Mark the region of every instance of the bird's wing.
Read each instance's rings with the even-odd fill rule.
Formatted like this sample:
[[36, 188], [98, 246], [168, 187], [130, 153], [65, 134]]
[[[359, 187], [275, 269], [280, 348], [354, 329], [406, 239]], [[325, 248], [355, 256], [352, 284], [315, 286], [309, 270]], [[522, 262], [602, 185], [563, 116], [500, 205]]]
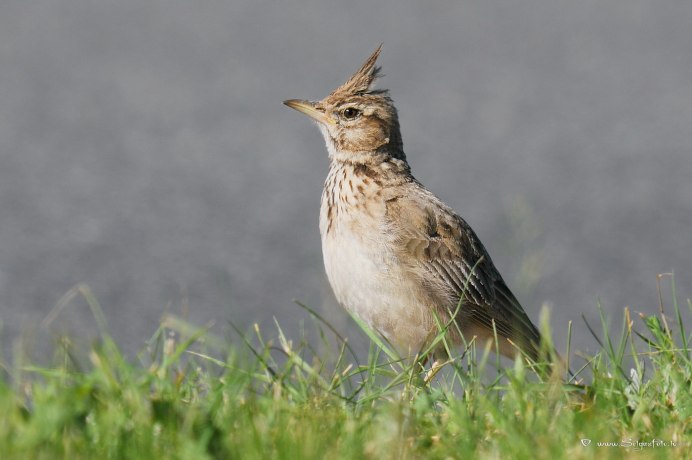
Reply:
[[461, 306], [457, 317], [462, 329], [470, 322], [486, 331], [493, 331], [493, 321], [498, 335], [512, 340], [535, 360], [541, 335], [503, 280], [481, 242], [467, 223], [427, 190], [417, 187], [414, 193], [389, 197], [386, 202], [386, 211], [394, 237], [399, 259], [417, 275], [425, 290], [432, 291], [432, 298], [445, 305], [437, 305], [438, 312], [449, 318], [448, 312], [455, 310], [461, 298]]

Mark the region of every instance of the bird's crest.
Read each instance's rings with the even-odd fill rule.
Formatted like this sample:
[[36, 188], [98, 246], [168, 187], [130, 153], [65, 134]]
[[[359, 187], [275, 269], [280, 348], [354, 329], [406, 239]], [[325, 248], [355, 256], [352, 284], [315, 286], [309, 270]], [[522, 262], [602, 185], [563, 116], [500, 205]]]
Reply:
[[387, 90], [380, 90], [374, 91], [370, 89], [375, 80], [380, 77], [380, 67], [375, 65], [381, 51], [382, 45], [380, 45], [366, 60], [357, 72], [352, 75], [346, 82], [334, 90], [330, 96], [348, 94], [368, 94], [385, 93]]

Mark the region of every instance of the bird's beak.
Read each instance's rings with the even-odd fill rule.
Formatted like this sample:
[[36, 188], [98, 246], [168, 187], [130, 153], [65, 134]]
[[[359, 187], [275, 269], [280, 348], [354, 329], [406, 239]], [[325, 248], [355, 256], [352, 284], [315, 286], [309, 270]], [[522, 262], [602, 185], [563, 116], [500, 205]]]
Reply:
[[310, 101], [295, 99], [292, 99], [282, 102], [287, 106], [305, 114], [317, 121], [324, 124], [335, 124], [335, 122], [323, 112], [315, 108], [315, 103]]

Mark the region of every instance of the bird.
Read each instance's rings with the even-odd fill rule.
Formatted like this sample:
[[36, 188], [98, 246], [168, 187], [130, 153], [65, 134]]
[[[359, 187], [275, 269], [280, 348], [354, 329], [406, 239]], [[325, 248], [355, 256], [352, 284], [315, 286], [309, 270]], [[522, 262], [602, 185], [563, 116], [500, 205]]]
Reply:
[[536, 362], [541, 355], [541, 334], [503, 279], [483, 244], [468, 223], [413, 176], [403, 146], [397, 110], [388, 89], [375, 89], [374, 84], [382, 74], [376, 63], [382, 48], [381, 44], [348, 80], [321, 100], [288, 99], [283, 104], [306, 115], [316, 122], [325, 140], [330, 165], [321, 198], [319, 224], [324, 265], [328, 280], [339, 304], [386, 339], [403, 356], [413, 357], [431, 345], [443, 325], [447, 325], [447, 340], [457, 347], [474, 341], [484, 345], [491, 340], [501, 355], [511, 358], [522, 355]]

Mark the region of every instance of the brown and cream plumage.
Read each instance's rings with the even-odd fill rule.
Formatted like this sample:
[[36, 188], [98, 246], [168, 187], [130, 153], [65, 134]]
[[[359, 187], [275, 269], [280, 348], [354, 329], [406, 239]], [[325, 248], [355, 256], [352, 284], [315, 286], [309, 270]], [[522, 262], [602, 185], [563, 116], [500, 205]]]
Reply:
[[448, 331], [455, 344], [460, 342], [459, 330], [467, 341], [475, 336], [479, 341], [494, 340], [493, 323], [498, 334], [500, 352], [508, 357], [516, 355], [518, 347], [533, 359], [537, 360], [540, 334], [502, 278], [480, 240], [464, 220], [413, 177], [404, 154], [396, 109], [387, 91], [371, 88], [380, 71], [375, 64], [380, 52], [379, 47], [349, 80], [320, 101], [288, 100], [285, 104], [308, 115], [317, 122], [324, 136], [329, 154], [330, 166], [322, 196], [320, 223], [324, 261], [328, 278], [338, 301], [397, 346], [402, 353], [410, 356], [421, 350], [438, 331], [435, 315], [446, 322], [455, 311], [454, 326]]

